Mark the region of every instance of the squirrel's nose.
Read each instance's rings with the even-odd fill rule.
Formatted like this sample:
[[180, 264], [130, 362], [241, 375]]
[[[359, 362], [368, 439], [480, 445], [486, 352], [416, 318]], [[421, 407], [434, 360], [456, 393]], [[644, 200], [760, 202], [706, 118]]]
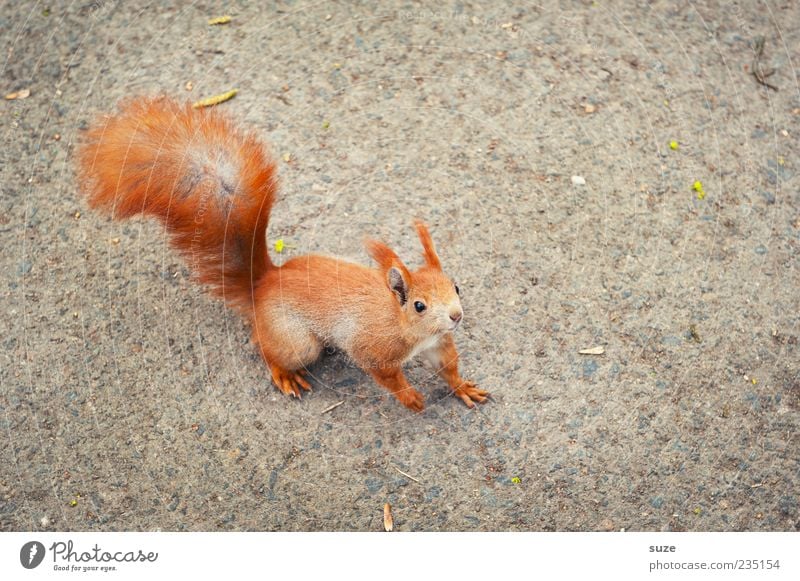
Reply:
[[450, 312], [450, 319], [455, 322], [459, 322], [462, 318], [463, 314], [461, 311], [453, 311], [455, 312]]

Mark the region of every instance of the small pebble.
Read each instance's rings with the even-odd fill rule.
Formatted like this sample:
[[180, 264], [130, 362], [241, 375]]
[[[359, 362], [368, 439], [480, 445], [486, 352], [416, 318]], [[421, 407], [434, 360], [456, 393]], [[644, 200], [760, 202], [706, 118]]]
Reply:
[[581, 176], [571, 176], [571, 181], [573, 185], [585, 185], [586, 183], [585, 179]]

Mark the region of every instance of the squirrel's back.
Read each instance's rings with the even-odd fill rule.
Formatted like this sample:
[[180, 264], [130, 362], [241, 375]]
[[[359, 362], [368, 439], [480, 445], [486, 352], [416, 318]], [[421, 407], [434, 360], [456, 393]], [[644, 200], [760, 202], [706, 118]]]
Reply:
[[134, 100], [122, 104], [118, 113], [101, 119], [89, 129], [78, 153], [78, 176], [91, 206], [111, 212], [114, 218], [123, 219], [140, 213], [160, 217], [172, 236], [172, 243], [185, 257], [194, 275], [234, 307], [251, 312], [253, 287], [272, 265], [267, 252], [265, 233], [277, 188], [277, 168], [261, 143], [251, 134], [240, 131], [223, 115], [210, 109], [197, 109], [160, 97]]

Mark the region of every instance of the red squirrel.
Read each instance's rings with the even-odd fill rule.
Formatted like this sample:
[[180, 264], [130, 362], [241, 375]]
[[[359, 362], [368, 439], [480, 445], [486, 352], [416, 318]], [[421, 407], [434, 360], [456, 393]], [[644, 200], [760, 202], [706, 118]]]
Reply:
[[424, 266], [411, 272], [391, 249], [379, 241], [366, 241], [367, 250], [378, 266], [370, 268], [334, 257], [311, 255], [294, 257], [280, 267], [271, 262], [266, 243], [266, 230], [278, 187], [276, 165], [256, 136], [240, 130], [224, 115], [213, 109], [196, 109], [164, 97], [132, 99], [121, 104], [117, 113], [98, 120], [87, 132], [78, 149], [78, 179], [91, 207], [107, 211], [117, 220], [144, 213], [161, 219], [170, 233], [172, 245], [185, 257], [195, 278], [252, 321], [253, 337], [279, 391], [300, 399], [302, 391], [311, 391], [306, 370], [328, 344], [340, 349], [408, 408], [419, 413], [424, 407], [424, 397], [407, 382], [401, 365], [418, 354], [425, 358], [467, 406], [485, 402], [489, 394], [458, 374], [458, 356], [452, 334], [463, 319], [458, 287], [443, 271], [427, 226], [418, 220], [415, 227], [423, 248]]

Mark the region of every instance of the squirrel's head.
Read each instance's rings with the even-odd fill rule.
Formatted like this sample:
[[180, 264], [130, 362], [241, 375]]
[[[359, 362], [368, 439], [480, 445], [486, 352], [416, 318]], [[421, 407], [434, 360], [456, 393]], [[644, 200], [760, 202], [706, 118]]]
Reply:
[[460, 300], [458, 286], [443, 271], [427, 226], [422, 221], [416, 221], [417, 232], [423, 247], [424, 266], [415, 271], [411, 272], [391, 249], [381, 242], [367, 241], [367, 250], [378, 264], [387, 285], [398, 301], [408, 323], [418, 337], [422, 339], [454, 331], [459, 325], [463, 317], [463, 311]]

